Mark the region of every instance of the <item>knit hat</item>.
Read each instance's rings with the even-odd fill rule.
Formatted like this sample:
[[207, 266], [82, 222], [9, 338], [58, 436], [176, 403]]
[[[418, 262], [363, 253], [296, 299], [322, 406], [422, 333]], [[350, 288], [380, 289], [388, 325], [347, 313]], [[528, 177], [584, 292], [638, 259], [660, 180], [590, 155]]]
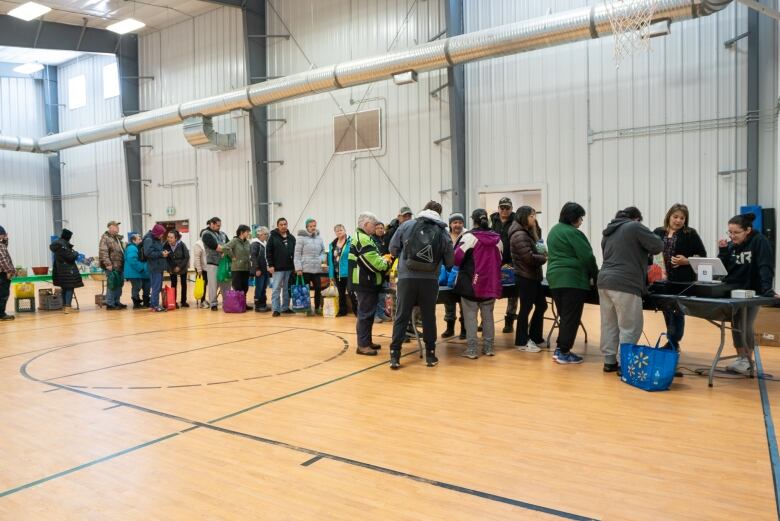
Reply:
[[456, 213], [452, 213], [449, 217], [449, 224], [453, 224], [453, 221], [457, 221], [466, 222], [462, 213], [454, 212]]
[[61, 233], [60, 237], [65, 240], [68, 241], [72, 238], [73, 234], [73, 232], [67, 229], [63, 229]]
[[7, 235], [7, 233], [4, 227], [2, 226], [0, 226], [0, 235]]
[[310, 217], [305, 220], [305, 227], [308, 228], [308, 225], [313, 222], [316, 222], [316, 219]]
[[153, 237], [158, 239], [164, 235], [166, 230], [164, 226], [158, 223], [152, 228], [151, 232]]

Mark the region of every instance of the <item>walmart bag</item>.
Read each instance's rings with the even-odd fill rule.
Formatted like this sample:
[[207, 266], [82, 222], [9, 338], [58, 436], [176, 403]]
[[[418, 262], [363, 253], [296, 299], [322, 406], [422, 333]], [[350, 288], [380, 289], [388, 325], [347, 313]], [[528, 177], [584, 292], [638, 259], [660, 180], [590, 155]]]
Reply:
[[673, 349], [659, 349], [660, 339], [666, 335], [662, 334], [655, 347], [625, 343], [620, 345], [620, 355], [621, 377], [622, 381], [643, 390], [650, 391], [661, 391], [668, 390], [672, 383], [680, 354]]
[[217, 281], [220, 283], [230, 282], [232, 278], [231, 261], [230, 257], [224, 255], [220, 260], [217, 271]]
[[299, 275], [296, 278], [295, 284], [291, 286], [292, 309], [298, 311], [308, 310], [310, 307], [310, 299], [309, 286], [304, 281], [303, 276]]

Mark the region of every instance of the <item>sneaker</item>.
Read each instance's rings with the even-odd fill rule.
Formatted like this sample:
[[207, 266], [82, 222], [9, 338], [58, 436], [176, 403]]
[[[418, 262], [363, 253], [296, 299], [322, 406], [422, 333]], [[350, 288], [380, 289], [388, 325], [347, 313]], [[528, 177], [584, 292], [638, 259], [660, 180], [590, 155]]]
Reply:
[[281, 312], [284, 314], [291, 315], [295, 315], [295, 311], [291, 310], [292, 309], [288, 309]]
[[212, 312], [214, 312], [218, 311], [218, 306], [214, 305], [215, 306], [211, 306], [211, 308], [210, 308]]
[[107, 311], [111, 311], [120, 310], [121, 308], [117, 306], [111, 305], [106, 305], [105, 308]]
[[375, 316], [375, 320], [378, 321], [379, 323], [390, 322], [391, 320], [391, 318], [384, 314], [383, 314]]
[[560, 353], [558, 357], [554, 360], [559, 364], [579, 364], [583, 362], [583, 358], [571, 352], [566, 353]]
[[4, 316], [0, 316], [0, 321], [11, 321], [15, 319], [15, 316], [13, 315], [2, 315]]
[[400, 363], [400, 352], [396, 351], [392, 351], [394, 352], [391, 352], [390, 363], [390, 367], [392, 370], [396, 370], [400, 368], [401, 364]]
[[183, 302], [180, 304], [181, 308], [189, 308], [190, 306], [187, 302]]
[[306, 315], [307, 317], [311, 317], [315, 316], [315, 314], [313, 310], [310, 309], [306, 311]]
[[554, 352], [552, 357], [554, 361], [558, 361], [557, 360], [561, 355], [561, 350], [558, 348], [556, 348]]
[[732, 363], [727, 366], [726, 369], [728, 371], [732, 371], [734, 367], [736, 367], [741, 364], [742, 360], [746, 357], [741, 356], [737, 356]]
[[608, 373], [614, 372], [618, 373], [619, 376], [620, 372], [620, 368], [618, 363], [604, 363], [603, 368], [603, 372]]
[[494, 346], [490, 345], [487, 345], [483, 347], [482, 353], [487, 356], [495, 356], [495, 353]]
[[175, 309], [179, 309], [180, 308], [180, 304], [176, 303], [178, 304], [175, 304]]
[[209, 309], [210, 307], [209, 303], [205, 302], [201, 302], [199, 306], [202, 309]]
[[280, 312], [278, 311], [273, 311], [272, 316], [274, 317], [278, 317], [280, 316]]
[[70, 314], [71, 310], [71, 307], [67, 306], [63, 306], [62, 310], [63, 314]]
[[541, 349], [546, 349], [549, 347], [546, 341], [544, 340], [540, 340], [542, 341], [534, 341], [534, 344]]
[[128, 306], [126, 304], [118, 303], [116, 307], [120, 309], [127, 309]]
[[261, 308], [257, 306], [256, 305], [254, 309], [256, 313], [258, 313], [262, 312]]
[[540, 347], [534, 342], [532, 340], [528, 340], [527, 344], [525, 345], [518, 346], [517, 349], [521, 351], [532, 353], [537, 353], [541, 351]]
[[[259, 309], [259, 311], [263, 313], [268, 312], [271, 310], [266, 306], [261, 306]], [[256, 309], [257, 311], [257, 308]]]
[[751, 375], [752, 365], [748, 357], [738, 357], [738, 359], [732, 364], [727, 367], [729, 371], [744, 375]]
[[435, 351], [426, 351], [426, 356], [425, 354], [426, 361], [426, 365], [429, 367], [433, 367], [437, 365], [439, 360], [438, 359], [435, 355]]
[[153, 312], [165, 312], [167, 311], [166, 308], [162, 307], [163, 306], [159, 306], [155, 308], [154, 307], [149, 309]]
[[475, 347], [473, 348], [468, 348], [461, 353], [461, 356], [464, 357], [471, 359], [477, 359], [478, 357], [477, 352], [477, 348]]
[[371, 343], [370, 346], [371, 348], [377, 350], [379, 350], [383, 347], [379, 344], [375, 343]]

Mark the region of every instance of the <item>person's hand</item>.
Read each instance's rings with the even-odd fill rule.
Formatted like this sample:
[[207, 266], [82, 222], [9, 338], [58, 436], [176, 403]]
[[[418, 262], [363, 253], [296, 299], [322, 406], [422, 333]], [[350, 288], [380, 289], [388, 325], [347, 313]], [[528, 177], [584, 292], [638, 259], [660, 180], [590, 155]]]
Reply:
[[298, 276], [302, 276], [303, 275], [303, 271], [301, 270], [297, 270], [297, 272], [296, 272]]
[[174, 270], [175, 273], [179, 273], [180, 272], [180, 268], [179, 267], [175, 267]]
[[217, 252], [222, 253], [223, 249], [221, 245], [217, 245], [216, 250]]
[[724, 248], [728, 246], [728, 243], [726, 239], [720, 239], [718, 243], [718, 244], [720, 248]]
[[109, 272], [113, 270], [113, 266], [111, 265], [107, 265], [105, 268], [105, 270]]
[[166, 258], [168, 257], [169, 253], [167, 250], [165, 250], [162, 252], [162, 256]]
[[684, 266], [689, 265], [689, 261], [688, 258], [682, 255], [678, 255], [671, 258], [671, 262], [674, 267]]
[[275, 271], [274, 267], [269, 267], [268, 270], [270, 275], [273, 275]]
[[262, 275], [262, 271], [260, 270], [256, 270], [255, 275], [257, 277], [261, 277]]

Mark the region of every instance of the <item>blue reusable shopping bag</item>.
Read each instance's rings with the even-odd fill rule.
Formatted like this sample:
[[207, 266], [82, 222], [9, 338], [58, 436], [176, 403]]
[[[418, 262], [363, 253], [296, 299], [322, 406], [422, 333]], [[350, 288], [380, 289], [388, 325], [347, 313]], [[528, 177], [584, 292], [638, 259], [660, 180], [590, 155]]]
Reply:
[[297, 275], [295, 283], [291, 286], [292, 308], [295, 311], [302, 311], [310, 309], [310, 299], [309, 286], [304, 281], [303, 276]]
[[680, 354], [673, 349], [659, 349], [660, 339], [666, 335], [662, 334], [655, 347], [642, 345], [624, 343], [620, 345], [620, 355], [621, 377], [622, 381], [628, 384], [647, 391], [661, 391], [668, 390], [672, 383]]

